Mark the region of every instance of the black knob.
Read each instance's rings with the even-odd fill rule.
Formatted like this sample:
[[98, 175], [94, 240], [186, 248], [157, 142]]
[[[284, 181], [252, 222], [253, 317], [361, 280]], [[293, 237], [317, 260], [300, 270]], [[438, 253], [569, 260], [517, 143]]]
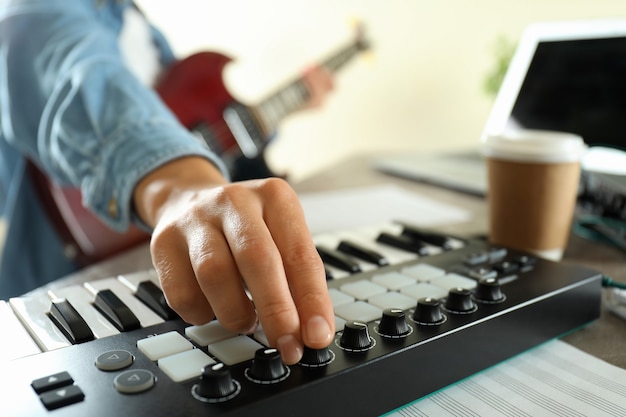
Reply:
[[472, 294], [470, 290], [458, 287], [449, 290], [448, 296], [445, 303], [445, 308], [449, 311], [459, 313], [466, 313], [474, 311], [477, 308], [471, 297]]
[[402, 309], [388, 308], [383, 311], [381, 319], [378, 328], [379, 333], [384, 336], [393, 338], [405, 336], [409, 334], [411, 330], [406, 321], [405, 313]]
[[279, 351], [274, 348], [261, 348], [256, 351], [249, 373], [250, 378], [262, 381], [269, 381], [281, 379], [283, 377], [287, 375], [287, 369], [283, 364]]
[[313, 349], [305, 346], [303, 351], [303, 355], [300, 361], [301, 365], [309, 367], [317, 367], [326, 365], [332, 361], [333, 355], [328, 347], [320, 349]]
[[237, 390], [237, 386], [233, 380], [229, 369], [222, 363], [215, 363], [204, 367], [199, 385], [198, 384], [196, 393], [201, 397], [207, 399], [221, 399], [230, 396]]
[[428, 297], [418, 299], [418, 301], [412, 318], [416, 323], [423, 324], [439, 324], [445, 321], [445, 317], [440, 308], [440, 301], [434, 298]]
[[349, 321], [345, 324], [343, 332], [340, 338], [340, 346], [345, 349], [359, 351], [369, 349], [372, 345], [372, 341], [369, 335], [369, 331], [366, 323], [355, 321]]
[[487, 303], [496, 303], [504, 301], [505, 297], [501, 290], [501, 286], [498, 279], [494, 278], [487, 278], [479, 281], [477, 286], [474, 292], [474, 297], [477, 301]]

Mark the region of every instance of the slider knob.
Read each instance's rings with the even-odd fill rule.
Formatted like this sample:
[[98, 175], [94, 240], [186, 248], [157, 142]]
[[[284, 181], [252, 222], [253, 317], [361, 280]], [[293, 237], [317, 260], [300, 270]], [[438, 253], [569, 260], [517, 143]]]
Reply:
[[349, 321], [345, 323], [344, 329], [339, 341], [340, 348], [350, 351], [363, 351], [368, 349], [373, 346], [373, 339], [370, 338], [367, 324], [359, 321]]
[[486, 278], [480, 280], [477, 285], [476, 289], [474, 291], [474, 297], [478, 302], [487, 303], [498, 303], [504, 301], [505, 297], [501, 290], [501, 286], [497, 278]]
[[457, 287], [449, 290], [448, 296], [445, 302], [445, 309], [451, 312], [459, 314], [465, 314], [470, 313], [476, 310], [477, 308], [476, 304], [472, 301], [472, 294], [470, 290], [461, 287]]
[[418, 324], [429, 325], [435, 325], [443, 323], [446, 320], [440, 308], [440, 301], [431, 297], [425, 297], [418, 300], [412, 319]]
[[265, 382], [269, 381], [276, 382], [281, 380], [288, 376], [288, 369], [283, 365], [280, 353], [276, 348], [262, 348], [257, 350], [251, 366], [248, 371], [247, 376], [252, 380]]
[[307, 367], [319, 367], [324, 366], [330, 363], [334, 358], [333, 354], [328, 347], [320, 349], [315, 349], [304, 346], [302, 359], [300, 361], [300, 365]]
[[409, 334], [411, 330], [407, 323], [404, 311], [402, 309], [392, 308], [386, 308], [383, 312], [378, 328], [378, 333], [385, 337], [394, 338], [398, 338], [403, 337]]
[[194, 396], [202, 401], [209, 402], [218, 402], [227, 400], [235, 396], [239, 390], [239, 384], [234, 381], [228, 368], [222, 363], [214, 363], [204, 367], [201, 378], [200, 383], [194, 386], [193, 391]]

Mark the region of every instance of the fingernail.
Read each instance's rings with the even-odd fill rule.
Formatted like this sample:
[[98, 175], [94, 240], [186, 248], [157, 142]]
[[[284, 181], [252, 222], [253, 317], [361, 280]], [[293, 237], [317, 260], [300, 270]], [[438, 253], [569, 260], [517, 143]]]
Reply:
[[313, 316], [307, 323], [305, 329], [304, 328], [305, 334], [304, 335], [305, 341], [313, 345], [322, 345], [326, 346], [331, 340], [333, 336], [330, 326], [324, 318], [320, 316]]
[[289, 365], [295, 364], [301, 360], [303, 352], [303, 347], [301, 343], [291, 334], [286, 335], [282, 336], [277, 340], [278, 350], [280, 351], [283, 362]]
[[259, 322], [258, 315], [255, 319], [254, 324], [246, 331], [242, 334], [248, 335], [252, 335], [257, 329], [259, 325]]

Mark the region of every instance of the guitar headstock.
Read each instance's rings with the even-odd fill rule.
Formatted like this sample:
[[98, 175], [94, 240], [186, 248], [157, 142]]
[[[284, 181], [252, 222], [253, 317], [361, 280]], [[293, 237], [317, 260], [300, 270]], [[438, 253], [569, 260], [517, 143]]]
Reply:
[[358, 20], [356, 20], [353, 24], [355, 28], [355, 41], [354, 43], [358, 50], [363, 51], [371, 49], [371, 43], [366, 36], [366, 32], [364, 23]]

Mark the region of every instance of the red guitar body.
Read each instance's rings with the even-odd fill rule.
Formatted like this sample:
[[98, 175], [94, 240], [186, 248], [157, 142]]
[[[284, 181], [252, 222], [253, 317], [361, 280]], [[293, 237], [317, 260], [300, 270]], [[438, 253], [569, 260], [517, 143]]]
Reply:
[[166, 72], [156, 88], [161, 98], [187, 129], [192, 129], [201, 123], [208, 125], [218, 141], [219, 154], [227, 154], [237, 148], [237, 143], [223, 117], [223, 112], [226, 107], [235, 101], [226, 88], [223, 81], [223, 69], [231, 60], [230, 58], [218, 53], [210, 52], [199, 52], [173, 64]]

